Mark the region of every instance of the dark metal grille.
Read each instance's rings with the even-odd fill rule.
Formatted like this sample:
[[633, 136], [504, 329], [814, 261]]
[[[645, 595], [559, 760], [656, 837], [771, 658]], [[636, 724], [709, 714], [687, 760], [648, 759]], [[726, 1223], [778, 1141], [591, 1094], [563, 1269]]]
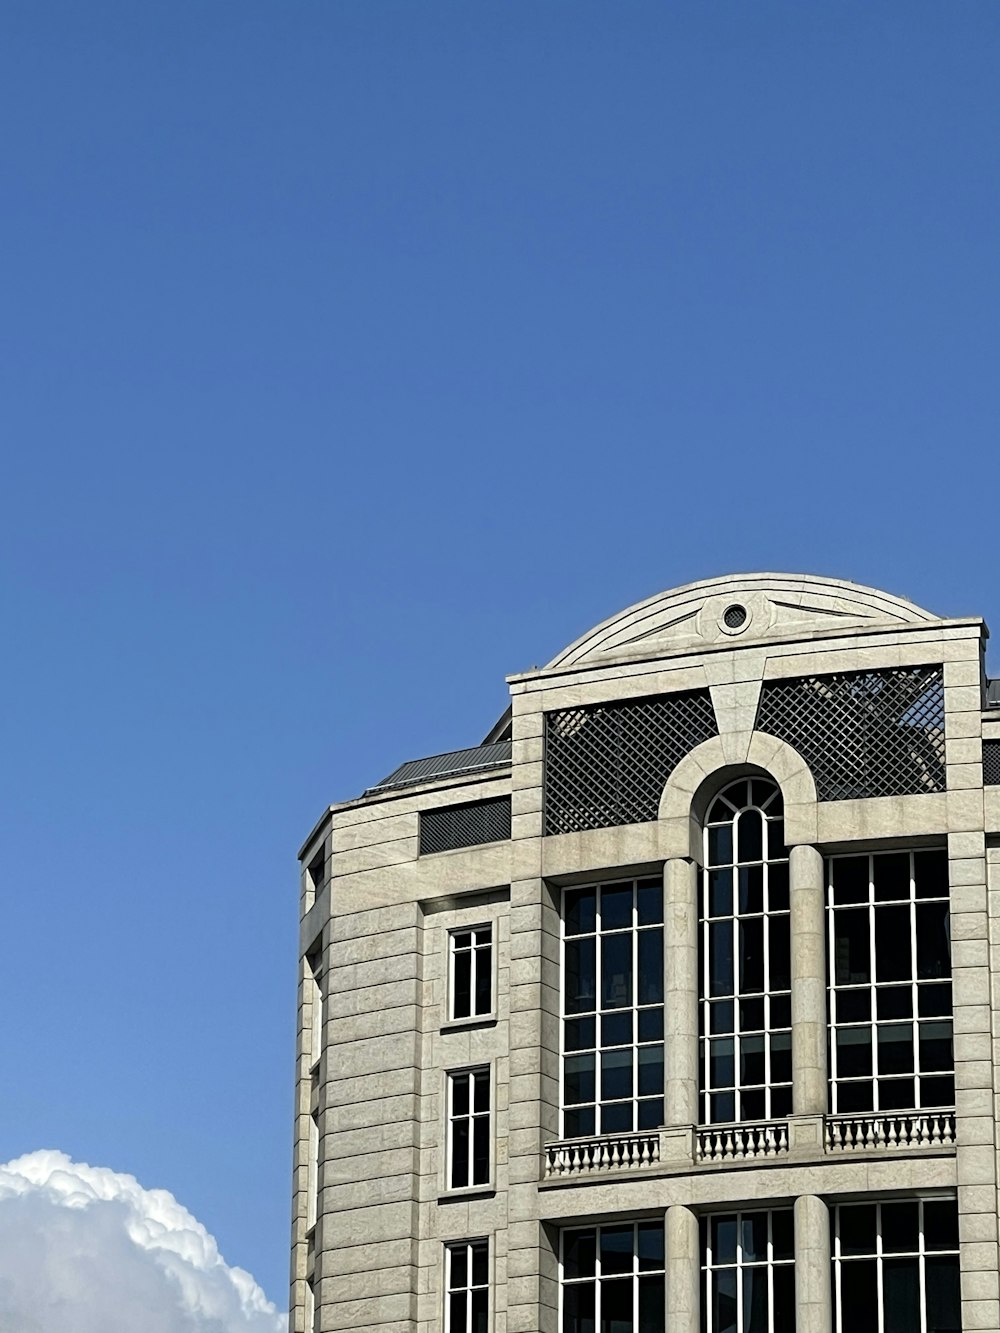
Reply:
[[812, 771], [820, 801], [940, 792], [946, 790], [943, 668], [938, 665], [811, 677], [763, 684], [756, 728], [784, 741], [797, 750]]
[[993, 786], [1000, 785], [1000, 740], [994, 739], [983, 740], [983, 778], [984, 784]]
[[552, 835], [656, 820], [664, 784], [679, 761], [694, 747], [719, 733], [708, 690], [557, 711], [546, 716], [545, 775], [545, 832]]
[[511, 833], [511, 800], [508, 796], [420, 812], [419, 824], [419, 851], [421, 855], [510, 839]]

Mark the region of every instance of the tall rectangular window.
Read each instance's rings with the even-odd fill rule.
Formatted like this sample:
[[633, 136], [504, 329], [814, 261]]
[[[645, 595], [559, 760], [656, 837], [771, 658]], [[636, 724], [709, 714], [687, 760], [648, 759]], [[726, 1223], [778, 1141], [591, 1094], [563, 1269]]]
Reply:
[[448, 1074], [448, 1187], [454, 1189], [486, 1185], [490, 1180], [490, 1142], [491, 1138], [490, 1071], [488, 1066]]
[[449, 936], [451, 1005], [450, 1016], [453, 1020], [489, 1015], [492, 1011], [492, 926], [487, 924], [467, 930], [452, 931]]
[[561, 1232], [561, 1333], [665, 1333], [665, 1311], [664, 1227], [662, 1221], [612, 1224], [565, 1231]]
[[793, 1213], [790, 1209], [715, 1214], [701, 1220], [703, 1291], [703, 1327], [709, 1333], [795, 1333], [794, 1248]]
[[832, 1216], [836, 1333], [961, 1333], [957, 1206], [954, 1199], [933, 1200], [927, 1199], [836, 1206]]
[[489, 1320], [489, 1252], [488, 1241], [484, 1239], [451, 1244], [446, 1247], [446, 1280], [447, 1292], [446, 1315], [446, 1333], [487, 1333]]
[[832, 857], [829, 862], [829, 948], [831, 983], [831, 1111], [842, 1114], [951, 1106], [955, 1105], [947, 854], [943, 849]]
[[660, 878], [648, 878], [565, 890], [563, 920], [563, 1053], [562, 1076], [563, 1132], [565, 1137], [628, 1132], [659, 1127], [663, 1122], [664, 1050], [663, 892]]

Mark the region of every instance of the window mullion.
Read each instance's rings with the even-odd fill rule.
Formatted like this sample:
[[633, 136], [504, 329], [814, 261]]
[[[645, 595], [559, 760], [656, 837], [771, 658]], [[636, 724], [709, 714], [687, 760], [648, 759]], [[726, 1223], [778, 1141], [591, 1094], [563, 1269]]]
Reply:
[[873, 855], [868, 855], [868, 895], [870, 978], [869, 984], [870, 1000], [870, 1015], [869, 1026], [872, 1051], [872, 1079], [873, 1093], [872, 1104], [874, 1112], [880, 1110], [880, 1097], [878, 1048], [877, 967], [875, 922], [874, 885], [874, 866]]

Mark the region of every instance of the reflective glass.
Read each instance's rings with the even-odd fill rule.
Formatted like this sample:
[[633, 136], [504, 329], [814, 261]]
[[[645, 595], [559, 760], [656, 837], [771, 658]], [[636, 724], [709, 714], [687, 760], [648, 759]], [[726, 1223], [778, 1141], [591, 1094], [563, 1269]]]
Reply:
[[601, 888], [600, 904], [602, 932], [630, 927], [632, 923], [633, 891], [631, 882], [626, 884]]
[[661, 923], [663, 919], [663, 886], [660, 880], [640, 882], [637, 889], [637, 899], [638, 921], [640, 925], [645, 925]]
[[592, 887], [566, 890], [564, 901], [565, 931], [567, 936], [591, 933], [596, 929], [596, 890]]
[[631, 1273], [633, 1268], [633, 1229], [631, 1225], [618, 1227], [605, 1226], [600, 1229], [600, 1257], [602, 1274]]
[[632, 1002], [632, 933], [602, 936], [601, 992], [603, 1009], [629, 1006]]

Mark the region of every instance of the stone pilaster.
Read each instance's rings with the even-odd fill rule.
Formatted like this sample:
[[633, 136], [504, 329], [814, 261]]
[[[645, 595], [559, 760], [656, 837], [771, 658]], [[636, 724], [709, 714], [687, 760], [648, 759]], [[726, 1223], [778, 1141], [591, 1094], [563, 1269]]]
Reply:
[[813, 1195], [805, 1195], [796, 1199], [794, 1206], [795, 1283], [797, 1333], [832, 1333], [831, 1258], [829, 1209], [822, 1199]]
[[675, 1205], [667, 1208], [665, 1228], [666, 1266], [666, 1326], [670, 1333], [700, 1333], [700, 1278], [701, 1274], [699, 1228], [697, 1217], [691, 1209], [681, 1205]]
[[664, 865], [665, 977], [665, 1056], [666, 1060], [665, 1123], [667, 1127], [690, 1127], [698, 1121], [698, 869], [690, 859], [670, 858]]
[[827, 1049], [827, 990], [824, 866], [822, 854], [812, 845], [795, 845], [790, 851], [791, 1006], [793, 1031], [793, 1111], [795, 1116], [817, 1117], [826, 1113], [828, 1092]]

